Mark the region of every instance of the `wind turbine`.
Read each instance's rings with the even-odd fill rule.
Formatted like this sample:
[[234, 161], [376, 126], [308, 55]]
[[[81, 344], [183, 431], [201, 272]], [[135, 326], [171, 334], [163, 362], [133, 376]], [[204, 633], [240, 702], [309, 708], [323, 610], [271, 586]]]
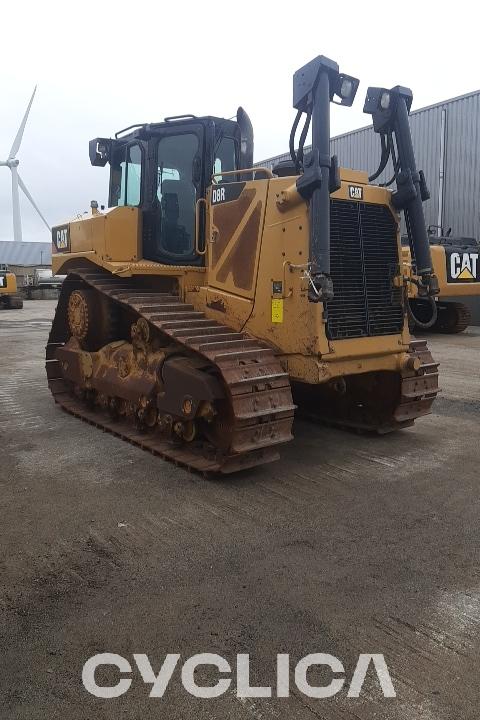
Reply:
[[22, 233], [21, 218], [19, 198], [19, 188], [21, 189], [32, 205], [50, 232], [50, 227], [21, 178], [18, 172], [19, 161], [16, 156], [20, 147], [30, 110], [37, 89], [35, 85], [34, 90], [8, 156], [5, 161], [0, 161], [0, 166], [6, 166], [10, 168], [12, 180], [12, 203], [13, 227], [14, 241], [22, 242]]

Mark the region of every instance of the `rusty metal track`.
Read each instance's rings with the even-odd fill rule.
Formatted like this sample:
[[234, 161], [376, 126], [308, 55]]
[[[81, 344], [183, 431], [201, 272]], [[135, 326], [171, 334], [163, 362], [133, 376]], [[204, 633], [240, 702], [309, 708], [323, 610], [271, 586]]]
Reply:
[[[292, 438], [291, 430], [294, 410], [288, 374], [284, 372], [277, 357], [269, 346], [243, 333], [239, 333], [210, 319], [171, 293], [161, 293], [152, 288], [138, 287], [133, 280], [114, 277], [108, 273], [77, 268], [71, 271], [62, 291], [46, 350], [46, 367], [49, 386], [54, 398], [67, 412], [167, 459], [197, 471], [229, 473], [278, 459], [277, 447]], [[119, 305], [128, 308], [176, 344], [208, 361], [223, 381], [229, 403], [229, 434], [231, 439], [227, 452], [221, 452], [205, 443], [179, 443], [167, 440], [157, 432], [141, 433], [126, 420], [113, 420], [97, 410], [89, 408], [72, 394], [69, 382], [65, 380], [55, 351], [67, 341], [65, 322], [68, 297], [68, 286], [70, 281], [83, 282]]]
[[395, 424], [390, 428], [386, 428], [384, 432], [413, 424], [414, 419], [431, 413], [431, 407], [439, 391], [438, 380], [438, 370], [439, 364], [435, 362], [428, 348], [426, 340], [411, 340], [409, 352], [412, 358], [420, 360], [420, 367], [416, 370], [406, 370], [402, 372], [400, 401], [394, 413]]
[[[64, 284], [46, 350], [46, 366], [49, 386], [55, 399], [67, 412], [169, 460], [200, 472], [229, 473], [278, 459], [278, 446], [290, 440], [295, 406], [292, 400], [289, 376], [282, 368], [272, 349], [264, 343], [210, 319], [172, 294], [137, 286], [134, 281], [117, 278], [105, 272], [74, 269]], [[220, 418], [220, 431], [230, 437], [228, 451], [221, 451], [209, 442], [174, 442], [157, 432], [140, 432], [132, 423], [122, 419], [113, 419], [96, 409], [90, 408], [72, 394], [70, 382], [64, 378], [55, 351], [69, 339], [66, 324], [68, 286], [71, 281], [92, 287], [118, 305], [129, 309], [136, 318], [142, 317], [160, 333], [189, 353], [203, 357], [223, 380], [229, 405], [225, 418]], [[376, 422], [363, 422], [350, 415], [335, 416], [329, 403], [315, 403], [315, 411], [300, 406], [300, 412], [304, 417], [342, 427], [376, 431], [381, 434], [412, 425], [415, 419], [429, 413], [438, 391], [438, 364], [434, 362], [425, 340], [413, 340], [408, 348], [417, 369], [406, 370], [401, 374], [399, 396], [391, 415]]]
[[[325, 393], [326, 387], [321, 385], [309, 388], [305, 396], [305, 386], [298, 388], [294, 385], [294, 398], [298, 405], [298, 414], [306, 419], [345, 429], [386, 434], [412, 425], [417, 418], [429, 414], [433, 403], [439, 391], [438, 384], [438, 363], [434, 362], [426, 341], [413, 339], [410, 344], [408, 352], [412, 360], [412, 368], [399, 373], [399, 384], [393, 389], [388, 384], [382, 389], [381, 383], [373, 393], [374, 401], [366, 414], [358, 410], [353, 400], [354, 390], [347, 391], [347, 398], [351, 392], [352, 404], [339, 405], [334, 395]], [[388, 412], [382, 405], [383, 398], [388, 398]], [[362, 376], [352, 376], [355, 379]]]

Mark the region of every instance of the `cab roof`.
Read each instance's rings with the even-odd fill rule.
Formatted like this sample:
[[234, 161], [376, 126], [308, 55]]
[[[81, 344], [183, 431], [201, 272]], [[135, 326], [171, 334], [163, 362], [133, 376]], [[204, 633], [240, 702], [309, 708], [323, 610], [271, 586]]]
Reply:
[[224, 130], [230, 129], [233, 133], [238, 127], [238, 123], [234, 120], [212, 116], [196, 116], [192, 114], [183, 114], [185, 115], [170, 116], [159, 122], [151, 123], [133, 124], [115, 133], [115, 139], [118, 140], [141, 138], [146, 135], [160, 131], [168, 127], [189, 125], [193, 123], [198, 123], [205, 126], [210, 125], [221, 125]]

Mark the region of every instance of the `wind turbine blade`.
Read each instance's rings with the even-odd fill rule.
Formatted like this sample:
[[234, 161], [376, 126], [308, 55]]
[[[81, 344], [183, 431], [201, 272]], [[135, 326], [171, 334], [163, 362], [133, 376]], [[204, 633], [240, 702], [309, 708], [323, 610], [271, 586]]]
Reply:
[[12, 202], [13, 224], [14, 241], [18, 242], [22, 242], [22, 233], [20, 209], [19, 198], [19, 182], [17, 166], [11, 167], [12, 179]]
[[27, 198], [28, 198], [30, 202], [50, 232], [52, 230], [45, 218], [36, 204], [24, 183], [21, 178], [17, 171], [18, 184]]
[[12, 146], [9, 154], [8, 159], [10, 160], [15, 158], [20, 146], [28, 117], [33, 100], [36, 92], [37, 86], [35, 86], [34, 90], [22, 121]]

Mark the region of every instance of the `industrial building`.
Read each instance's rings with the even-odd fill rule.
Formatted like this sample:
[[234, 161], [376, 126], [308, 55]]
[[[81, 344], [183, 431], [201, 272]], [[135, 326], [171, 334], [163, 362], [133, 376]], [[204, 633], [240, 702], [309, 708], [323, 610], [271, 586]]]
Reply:
[[28, 266], [51, 265], [51, 242], [30, 242], [24, 241], [20, 242], [10, 241], [0, 241], [0, 263], [11, 265]]
[[35, 268], [45, 267], [49, 268], [51, 265], [51, 243], [47, 242], [30, 242], [0, 241], [0, 264], [4, 264], [8, 265], [10, 270], [15, 273], [19, 287], [26, 285], [26, 278], [32, 275]]
[[[418, 168], [424, 171], [431, 196], [424, 206], [427, 225], [436, 225], [451, 228], [454, 234], [469, 237], [480, 238], [480, 117], [480, 90], [411, 112], [411, 127]], [[372, 125], [331, 138], [331, 152], [337, 156], [340, 166], [368, 171], [370, 175], [377, 169], [380, 157], [380, 145], [379, 138]], [[289, 152], [262, 161], [256, 164], [272, 168], [280, 161], [289, 159]], [[393, 174], [390, 164], [376, 182], [380, 183], [387, 182]]]

